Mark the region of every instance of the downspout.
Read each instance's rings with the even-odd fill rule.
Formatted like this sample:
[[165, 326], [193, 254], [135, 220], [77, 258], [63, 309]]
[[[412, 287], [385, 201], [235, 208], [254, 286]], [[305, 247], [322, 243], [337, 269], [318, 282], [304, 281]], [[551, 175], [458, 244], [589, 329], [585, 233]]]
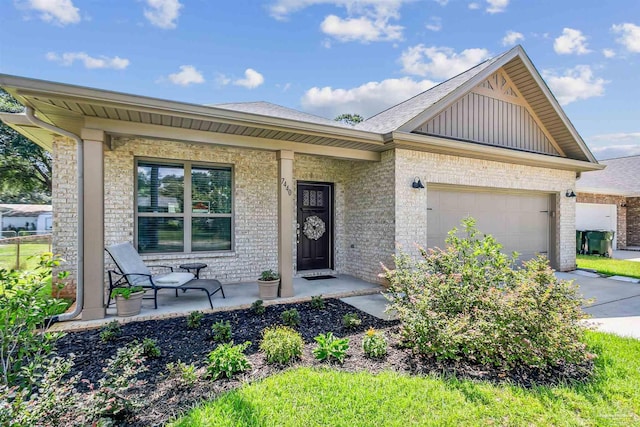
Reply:
[[66, 321], [71, 320], [80, 315], [82, 311], [84, 303], [84, 247], [83, 243], [84, 237], [84, 217], [83, 200], [84, 186], [83, 165], [84, 161], [83, 142], [79, 136], [45, 122], [36, 117], [33, 108], [27, 106], [25, 112], [27, 120], [35, 126], [49, 130], [55, 133], [75, 140], [77, 147], [77, 174], [78, 196], [77, 216], [78, 220], [77, 233], [77, 268], [76, 291], [76, 302], [75, 309], [71, 312], [58, 315], [51, 317], [46, 323], [50, 325], [59, 321]]

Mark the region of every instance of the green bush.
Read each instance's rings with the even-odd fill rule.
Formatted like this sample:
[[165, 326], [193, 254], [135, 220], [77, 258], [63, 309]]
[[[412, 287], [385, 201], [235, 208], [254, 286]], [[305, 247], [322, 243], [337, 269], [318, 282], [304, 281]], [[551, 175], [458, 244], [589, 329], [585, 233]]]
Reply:
[[220, 343], [230, 342], [232, 338], [231, 326], [229, 321], [224, 321], [220, 320], [222, 321], [217, 322], [212, 325], [213, 341]]
[[361, 325], [362, 321], [357, 313], [348, 313], [343, 316], [342, 322], [344, 327], [348, 329], [353, 329]]
[[143, 351], [143, 355], [148, 358], [157, 358], [161, 356], [161, 350], [158, 344], [157, 345], [157, 340], [150, 338], [144, 338], [142, 342]]
[[316, 296], [312, 296], [311, 299], [311, 306], [312, 308], [317, 310], [321, 310], [325, 308], [325, 303], [322, 297], [322, 295], [318, 295]]
[[234, 345], [231, 343], [222, 344], [208, 354], [208, 361], [207, 372], [210, 378], [214, 380], [223, 377], [230, 378], [237, 373], [247, 371], [251, 366], [244, 353], [244, 352], [252, 343], [248, 341], [242, 344]]
[[122, 330], [120, 325], [117, 320], [113, 320], [102, 327], [100, 331], [100, 340], [103, 342], [108, 342], [113, 341], [118, 338], [122, 334]]
[[365, 336], [363, 337], [362, 346], [365, 355], [371, 358], [383, 358], [387, 353], [387, 342], [385, 337], [383, 333], [371, 328], [365, 333]]
[[199, 328], [204, 315], [202, 312], [198, 311], [193, 311], [191, 312], [190, 312], [186, 319], [186, 323], [188, 328], [191, 329], [195, 329]]
[[314, 356], [321, 361], [331, 361], [335, 359], [341, 363], [343, 363], [346, 356], [346, 353], [349, 348], [349, 338], [344, 338], [340, 339], [333, 336], [332, 332], [327, 332], [329, 333], [317, 335], [314, 339], [317, 343], [317, 345], [313, 351]]
[[539, 257], [525, 263], [522, 268], [515, 268], [517, 253], [512, 258], [500, 252], [501, 246], [492, 236], [479, 234], [472, 217], [463, 220], [465, 237], [458, 237], [454, 228], [449, 234], [446, 250], [421, 250], [422, 260], [416, 261], [403, 253], [395, 258], [396, 270], [386, 270], [386, 276], [391, 284], [390, 295], [391, 308], [396, 310], [401, 324], [401, 334], [405, 344], [423, 355], [432, 355], [440, 359], [461, 359], [508, 368], [523, 365], [534, 367], [554, 366], [563, 361], [567, 363], [582, 363], [590, 357], [582, 340], [585, 328], [580, 321], [585, 317], [581, 309], [584, 302], [577, 294], [577, 287], [569, 282], [557, 280], [544, 257]]
[[299, 325], [301, 320], [300, 317], [299, 312], [294, 307], [293, 309], [287, 310], [282, 312], [281, 317], [282, 322], [287, 326], [291, 327], [295, 327]]
[[257, 315], [261, 315], [265, 313], [266, 309], [264, 305], [263, 300], [258, 299], [252, 303], [251, 308], [252, 312]]
[[[48, 253], [39, 257], [37, 269], [30, 271], [21, 271], [0, 269], [0, 384], [11, 386], [30, 382], [23, 373], [25, 367], [30, 374], [42, 370], [40, 366], [47, 355], [51, 353], [56, 340], [61, 337], [62, 333], [39, 332], [40, 328], [49, 326], [48, 316], [59, 311], [66, 303], [62, 300], [52, 299], [43, 292], [51, 279], [52, 268], [60, 265], [60, 259]], [[60, 273], [57, 278], [64, 279], [68, 273]]]
[[267, 328], [263, 332], [263, 338], [260, 345], [260, 349], [266, 354], [266, 359], [268, 363], [274, 363], [287, 364], [292, 360], [298, 358], [302, 355], [302, 351], [304, 344], [301, 334], [290, 328], [285, 326], [276, 326]]
[[197, 380], [198, 376], [194, 363], [186, 364], [179, 360], [175, 363], [169, 363], [165, 366], [168, 372], [168, 377], [176, 380], [179, 384], [179, 385], [184, 387], [189, 386], [193, 386]]

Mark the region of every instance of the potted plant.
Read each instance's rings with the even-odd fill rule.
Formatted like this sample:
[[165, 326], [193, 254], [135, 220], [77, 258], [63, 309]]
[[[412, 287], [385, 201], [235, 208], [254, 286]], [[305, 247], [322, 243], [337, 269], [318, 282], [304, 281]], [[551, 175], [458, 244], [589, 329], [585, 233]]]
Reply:
[[140, 313], [141, 309], [142, 298], [144, 294], [144, 289], [139, 286], [135, 286], [131, 287], [119, 287], [112, 290], [111, 295], [116, 301], [117, 315], [123, 317], [133, 316]]
[[260, 299], [265, 300], [273, 299], [277, 298], [280, 281], [280, 277], [279, 274], [270, 269], [262, 272], [260, 277], [257, 281], [259, 288], [259, 295]]

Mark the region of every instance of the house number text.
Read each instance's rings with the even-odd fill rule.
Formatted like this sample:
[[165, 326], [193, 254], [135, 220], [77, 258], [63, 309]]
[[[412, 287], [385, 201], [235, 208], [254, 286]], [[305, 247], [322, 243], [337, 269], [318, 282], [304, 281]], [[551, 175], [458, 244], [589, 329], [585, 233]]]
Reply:
[[281, 178], [281, 183], [283, 187], [291, 197], [292, 194], [292, 190], [289, 184], [285, 179], [286, 178]]

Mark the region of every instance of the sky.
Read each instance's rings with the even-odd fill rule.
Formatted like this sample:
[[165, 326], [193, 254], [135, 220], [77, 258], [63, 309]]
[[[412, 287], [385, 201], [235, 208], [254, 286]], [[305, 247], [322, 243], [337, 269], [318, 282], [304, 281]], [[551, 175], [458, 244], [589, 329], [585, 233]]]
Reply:
[[199, 104], [257, 101], [266, 101], [329, 118], [345, 113], [357, 113], [367, 118], [520, 43], [597, 159], [640, 154], [640, 0], [187, 0], [0, 0], [0, 73], [40, 79]]

